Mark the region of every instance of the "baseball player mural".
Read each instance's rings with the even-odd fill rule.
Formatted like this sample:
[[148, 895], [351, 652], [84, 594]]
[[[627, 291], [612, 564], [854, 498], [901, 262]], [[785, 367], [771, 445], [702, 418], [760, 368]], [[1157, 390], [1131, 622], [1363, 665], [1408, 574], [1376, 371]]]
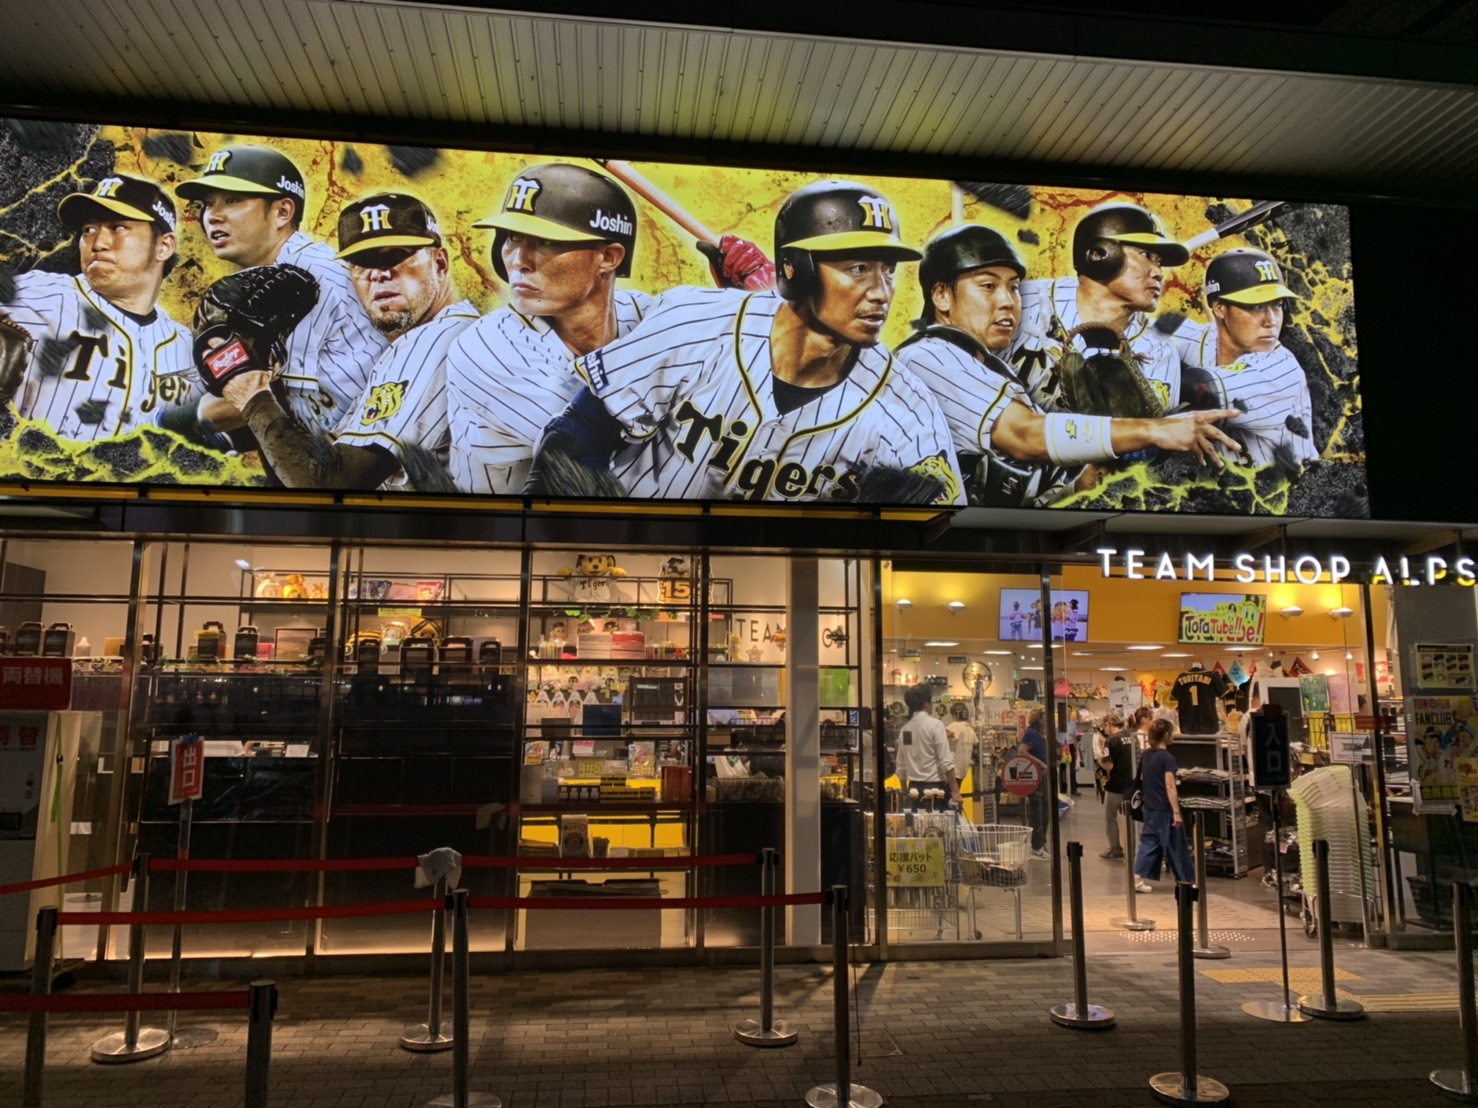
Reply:
[[[375, 362], [363, 396], [347, 412], [328, 445], [287, 411], [274, 387], [276, 366], [260, 340], [276, 338], [255, 332], [247, 314], [227, 309], [219, 323], [220, 334], [201, 342], [201, 372], [207, 388], [242, 413], [268, 463], [287, 487], [346, 489], [408, 486], [425, 491], [451, 491], [445, 468], [449, 445], [445, 365], [448, 347], [479, 315], [469, 300], [458, 300], [437, 218], [421, 200], [403, 193], [380, 193], [363, 198], [345, 207], [339, 221], [337, 258], [346, 260], [356, 296], [374, 327], [392, 343]], [[252, 280], [258, 274], [274, 277], [293, 266], [244, 271], [224, 280]], [[238, 355], [223, 354], [244, 337], [250, 345]]]
[[1211, 324], [1182, 323], [1172, 336], [1185, 365], [1206, 370], [1197, 402], [1235, 410], [1226, 425], [1238, 443], [1232, 450], [1252, 466], [1279, 465], [1295, 474], [1319, 455], [1313, 441], [1312, 407], [1306, 372], [1280, 340], [1286, 315], [1299, 298], [1284, 282], [1283, 271], [1269, 253], [1251, 248], [1234, 248], [1216, 256], [1206, 269], [1205, 298], [1213, 318]]
[[[547, 431], [530, 472], [529, 491], [543, 495], [598, 491], [650, 498], [963, 503], [946, 425], [933, 397], [879, 342], [893, 302], [896, 265], [919, 259], [919, 253], [903, 243], [896, 211], [887, 199], [867, 186], [825, 180], [799, 189], [783, 201], [775, 220], [778, 291], [674, 289], [629, 334], [575, 361], [586, 387]], [[572, 487], [567, 475], [608, 470], [615, 483], [604, 488]]]
[[[240, 269], [289, 263], [310, 275], [319, 287], [315, 305], [286, 338], [284, 363], [276, 378], [289, 410], [308, 427], [332, 431], [364, 388], [371, 364], [385, 350], [386, 339], [372, 326], [351, 285], [347, 269], [324, 243], [316, 242], [300, 230], [308, 194], [303, 175], [290, 159], [268, 147], [245, 144], [222, 148], [211, 155], [203, 174], [176, 186], [177, 196], [199, 204], [200, 228], [216, 257]], [[242, 414], [221, 396], [201, 400], [199, 417], [220, 432], [242, 426]]]
[[[843, 183], [803, 170], [610, 161], [596, 149], [556, 160], [518, 153], [81, 124], [0, 128], [0, 347], [0, 481], [273, 485], [504, 495], [1008, 505], [1345, 517], [1368, 514], [1347, 211], [1337, 205], [874, 176]], [[178, 232], [165, 216], [176, 207], [200, 232]]]
[[106, 440], [146, 424], [159, 412], [192, 401], [198, 393], [191, 371], [192, 335], [157, 305], [158, 294], [176, 259], [176, 209], [169, 197], [155, 182], [132, 176], [114, 175], [99, 180], [89, 191], [67, 194], [57, 206], [57, 217], [75, 237], [82, 270], [77, 276], [32, 271], [15, 276], [13, 296], [0, 309], [10, 324], [2, 336], [11, 352], [0, 372], [0, 400], [10, 400], [21, 417], [41, 422], [58, 435], [76, 441]]
[[[493, 230], [492, 269], [508, 285], [512, 303], [489, 314], [455, 341], [448, 356], [453, 481], [460, 490], [479, 493], [522, 493], [544, 426], [572, 400], [582, 385], [573, 360], [627, 334], [653, 308], [654, 298], [646, 293], [617, 287], [616, 280], [631, 276], [639, 223], [634, 202], [616, 182], [594, 170], [565, 162], [525, 168], [510, 183], [500, 210], [473, 225]], [[711, 271], [721, 287], [763, 288], [773, 284], [773, 267], [754, 244], [728, 235]]]
[[1240, 414], [1231, 407], [1182, 413], [1166, 418], [1133, 418], [1060, 412], [1043, 413], [1013, 368], [1001, 359], [1016, 337], [1022, 310], [1021, 286], [1027, 268], [1007, 239], [993, 228], [969, 223], [943, 232], [925, 246], [918, 274], [925, 304], [914, 335], [900, 346], [898, 358], [933, 392], [947, 418], [971, 505], [1008, 506], [1048, 501], [1084, 463], [1108, 462], [1148, 446], [1191, 453], [1210, 462], [1218, 445], [1236, 448], [1235, 442], [1217, 428], [1216, 421]]

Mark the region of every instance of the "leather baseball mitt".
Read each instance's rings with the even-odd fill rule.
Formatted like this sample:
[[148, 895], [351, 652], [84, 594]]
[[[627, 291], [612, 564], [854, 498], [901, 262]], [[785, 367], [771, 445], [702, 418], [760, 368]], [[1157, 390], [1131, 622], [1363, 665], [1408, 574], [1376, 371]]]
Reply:
[[[1132, 350], [1119, 332], [1103, 324], [1085, 323], [1070, 332], [1064, 345], [1064, 353], [1056, 368], [1063, 406], [1070, 411], [1083, 414], [1130, 418], [1140, 417], [1155, 418], [1165, 414], [1164, 408], [1145, 377]], [[1081, 337], [1081, 346], [1073, 341]]]
[[0, 405], [10, 401], [19, 389], [27, 369], [34, 344], [30, 332], [6, 318], [0, 316]]
[[197, 368], [208, 391], [219, 397], [227, 380], [249, 370], [279, 371], [285, 357], [286, 339], [317, 303], [319, 292], [317, 280], [303, 269], [287, 264], [242, 269], [217, 281], [207, 291], [196, 309], [194, 354]]

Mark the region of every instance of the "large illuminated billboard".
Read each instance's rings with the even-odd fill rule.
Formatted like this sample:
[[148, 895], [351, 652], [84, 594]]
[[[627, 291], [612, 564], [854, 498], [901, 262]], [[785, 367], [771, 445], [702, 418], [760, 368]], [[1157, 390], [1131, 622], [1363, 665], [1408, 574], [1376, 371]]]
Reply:
[[1316, 516], [1368, 515], [1347, 211], [1334, 205], [873, 176], [654, 163], [8, 120], [0, 131], [0, 258], [12, 279], [0, 283], [1, 481], [294, 487], [547, 498], [975, 505]]

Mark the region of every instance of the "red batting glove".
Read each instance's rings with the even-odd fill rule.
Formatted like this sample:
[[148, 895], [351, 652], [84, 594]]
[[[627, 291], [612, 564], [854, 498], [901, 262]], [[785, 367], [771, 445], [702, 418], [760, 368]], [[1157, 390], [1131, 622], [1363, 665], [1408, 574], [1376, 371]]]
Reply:
[[748, 291], [762, 291], [775, 288], [775, 269], [773, 263], [756, 244], [733, 235], [723, 235], [717, 247], [707, 243], [699, 243], [699, 249], [708, 258], [713, 279], [718, 287], [742, 289]]

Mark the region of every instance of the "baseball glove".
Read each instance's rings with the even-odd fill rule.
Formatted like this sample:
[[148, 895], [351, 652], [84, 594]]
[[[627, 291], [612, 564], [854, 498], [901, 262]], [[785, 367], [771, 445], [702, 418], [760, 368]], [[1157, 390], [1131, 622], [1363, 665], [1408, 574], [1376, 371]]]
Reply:
[[[1132, 350], [1119, 332], [1103, 324], [1085, 323], [1069, 332], [1056, 372], [1062, 391], [1062, 403], [1067, 410], [1082, 414], [1129, 418], [1162, 416], [1166, 411], [1146, 379]], [[1075, 338], [1082, 338], [1082, 348], [1073, 342]]]
[[0, 317], [0, 405], [10, 401], [19, 389], [25, 374], [34, 344], [30, 333], [7, 318]]
[[319, 291], [316, 279], [303, 269], [287, 264], [247, 268], [218, 280], [206, 291], [196, 311], [194, 352], [197, 369], [208, 391], [221, 397], [225, 383], [240, 373], [252, 370], [279, 371], [284, 360], [286, 339], [317, 303]]

